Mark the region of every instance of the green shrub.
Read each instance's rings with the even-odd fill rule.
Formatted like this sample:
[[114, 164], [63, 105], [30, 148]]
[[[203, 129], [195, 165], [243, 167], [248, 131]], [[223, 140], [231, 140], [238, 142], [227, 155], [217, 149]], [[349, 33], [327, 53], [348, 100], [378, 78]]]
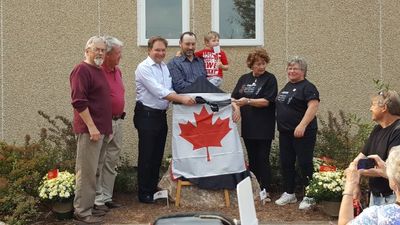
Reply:
[[319, 156], [317, 157], [326, 156], [335, 160], [335, 165], [339, 168], [345, 169], [353, 159], [357, 156], [364, 144], [373, 128], [373, 124], [362, 122], [360, 118], [352, 114], [346, 114], [342, 111], [339, 111], [339, 117], [337, 117], [329, 110], [327, 122], [319, 117], [319, 127], [316, 146], [314, 155]]
[[47, 128], [42, 128], [40, 132], [40, 138], [39, 143], [41, 147], [48, 156], [49, 162], [54, 168], [58, 168], [61, 170], [67, 170], [73, 173], [75, 165], [76, 152], [77, 142], [75, 134], [73, 133], [72, 122], [66, 118], [62, 116], [56, 116], [52, 118], [48, 115], [42, 111], [38, 111], [38, 114], [44, 118], [51, 126]]
[[270, 154], [270, 159], [271, 179], [271, 191], [274, 192], [280, 192], [279, 188], [281, 184], [282, 181], [280, 167], [279, 150], [278, 137], [276, 140], [272, 142]]
[[35, 219], [38, 214], [37, 205], [37, 190], [40, 180], [40, 171], [46, 166], [38, 164], [40, 156], [38, 153], [39, 149], [38, 145], [29, 143], [30, 138], [27, 135], [25, 146], [20, 147], [13, 145], [1, 145], [0, 154], [5, 158], [1, 160], [0, 169], [0, 176], [2, 179], [7, 181], [7, 186], [2, 191], [3, 195], [0, 198], [0, 211], [3, 218], [5, 220], [10, 224], [25, 224]]
[[8, 224], [19, 225], [27, 224], [32, 221], [35, 221], [39, 216], [38, 208], [37, 206], [39, 202], [37, 198], [36, 197], [27, 195], [22, 193], [17, 193], [19, 194], [13, 194], [12, 197], [6, 197], [8, 198], [12, 198], [8, 200], [9, 205], [5, 205], [9, 207], [8, 211], [12, 210], [10, 215], [5, 216], [5, 220], [6, 220]]
[[0, 220], [5, 221], [9, 224], [28, 224], [37, 219], [40, 214], [38, 210], [39, 201], [38, 194], [38, 187], [43, 176], [51, 169], [58, 168], [62, 170], [74, 171], [76, 150], [76, 141], [75, 136], [72, 131], [72, 123], [67, 119], [61, 116], [57, 116], [53, 119], [43, 112], [39, 111], [39, 114], [50, 124], [50, 128], [42, 128], [40, 131], [40, 139], [36, 142], [31, 140], [30, 136], [26, 134], [24, 146], [11, 145], [3, 142], [0, 143], [0, 179], [1, 183], [0, 194]]
[[121, 159], [121, 163], [118, 167], [117, 170], [118, 175], [117, 175], [114, 186], [114, 190], [117, 192], [123, 192], [128, 193], [137, 192], [138, 185], [137, 184], [137, 167], [132, 166], [130, 162], [129, 161], [128, 157], [123, 157], [122, 155]]
[[169, 154], [165, 157], [164, 158], [161, 163], [160, 169], [160, 173], [159, 176], [162, 177], [169, 169], [172, 159], [172, 155], [171, 153]]

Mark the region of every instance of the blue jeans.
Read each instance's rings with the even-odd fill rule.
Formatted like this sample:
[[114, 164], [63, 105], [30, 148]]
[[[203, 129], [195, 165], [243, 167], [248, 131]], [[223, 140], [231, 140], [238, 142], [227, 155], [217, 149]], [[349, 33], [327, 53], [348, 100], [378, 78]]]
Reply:
[[219, 87], [221, 86], [223, 79], [221, 77], [215, 76], [213, 77], [208, 78], [209, 82], [211, 82], [214, 86]]
[[396, 195], [394, 194], [384, 197], [380, 196], [374, 196], [371, 192], [370, 198], [370, 202], [369, 206], [378, 205], [376, 206], [383, 205], [394, 203], [396, 202]]

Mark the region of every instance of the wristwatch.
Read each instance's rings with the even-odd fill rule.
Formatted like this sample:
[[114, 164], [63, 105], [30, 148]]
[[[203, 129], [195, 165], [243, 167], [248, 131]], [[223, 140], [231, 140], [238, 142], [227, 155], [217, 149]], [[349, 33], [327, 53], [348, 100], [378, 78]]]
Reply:
[[247, 104], [250, 105], [251, 101], [252, 100], [248, 98], [247, 100]]

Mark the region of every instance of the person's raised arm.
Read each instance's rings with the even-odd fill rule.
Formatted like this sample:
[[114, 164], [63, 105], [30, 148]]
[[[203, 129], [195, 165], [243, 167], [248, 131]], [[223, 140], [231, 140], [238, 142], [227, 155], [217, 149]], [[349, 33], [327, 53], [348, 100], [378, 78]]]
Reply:
[[[359, 201], [360, 201], [361, 197], [361, 190], [359, 186], [358, 186], [354, 188], [353, 193], [353, 199], [355, 199]], [[360, 152], [353, 161], [357, 166], [359, 159], [365, 158], [366, 156], [364, 154]]]
[[370, 169], [364, 169], [360, 170], [360, 174], [364, 176], [373, 177], [383, 177], [387, 179], [386, 168], [386, 163], [377, 155], [369, 155], [368, 158], [371, 158], [375, 160], [375, 167]]
[[357, 169], [357, 165], [353, 162], [351, 162], [349, 166], [345, 171], [346, 178], [345, 187], [343, 193], [341, 204], [340, 208], [339, 215], [338, 225], [344, 225], [346, 224], [353, 219], [354, 219], [353, 198], [353, 190], [359, 186], [360, 175]]

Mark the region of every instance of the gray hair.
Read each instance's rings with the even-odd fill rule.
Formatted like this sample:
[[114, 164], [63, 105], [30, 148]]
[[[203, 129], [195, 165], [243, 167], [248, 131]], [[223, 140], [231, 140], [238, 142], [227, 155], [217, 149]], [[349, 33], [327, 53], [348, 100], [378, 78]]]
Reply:
[[299, 56], [294, 56], [290, 58], [289, 58], [287, 62], [287, 67], [291, 66], [292, 65], [297, 64], [301, 67], [300, 68], [304, 73], [304, 77], [306, 76], [307, 72], [307, 63], [305, 59], [303, 57]]
[[106, 51], [107, 53], [111, 51], [112, 51], [113, 46], [114, 47], [123, 47], [123, 42], [116, 38], [117, 37], [110, 36], [106, 36], [105, 39], [107, 47]]
[[91, 37], [90, 37], [86, 44], [85, 49], [86, 51], [89, 47], [90, 49], [95, 43], [102, 42], [105, 44], [106, 44], [105, 38], [102, 36], [93, 36]]
[[392, 147], [389, 154], [388, 158], [386, 161], [386, 172], [388, 176], [389, 179], [393, 179], [397, 185], [400, 185], [400, 145], [394, 147]]
[[389, 90], [385, 91], [381, 91], [374, 97], [372, 98], [378, 100], [378, 103], [381, 107], [382, 106], [386, 105], [389, 113], [392, 115], [400, 116], [400, 97], [398, 93], [396, 91], [392, 90]]

